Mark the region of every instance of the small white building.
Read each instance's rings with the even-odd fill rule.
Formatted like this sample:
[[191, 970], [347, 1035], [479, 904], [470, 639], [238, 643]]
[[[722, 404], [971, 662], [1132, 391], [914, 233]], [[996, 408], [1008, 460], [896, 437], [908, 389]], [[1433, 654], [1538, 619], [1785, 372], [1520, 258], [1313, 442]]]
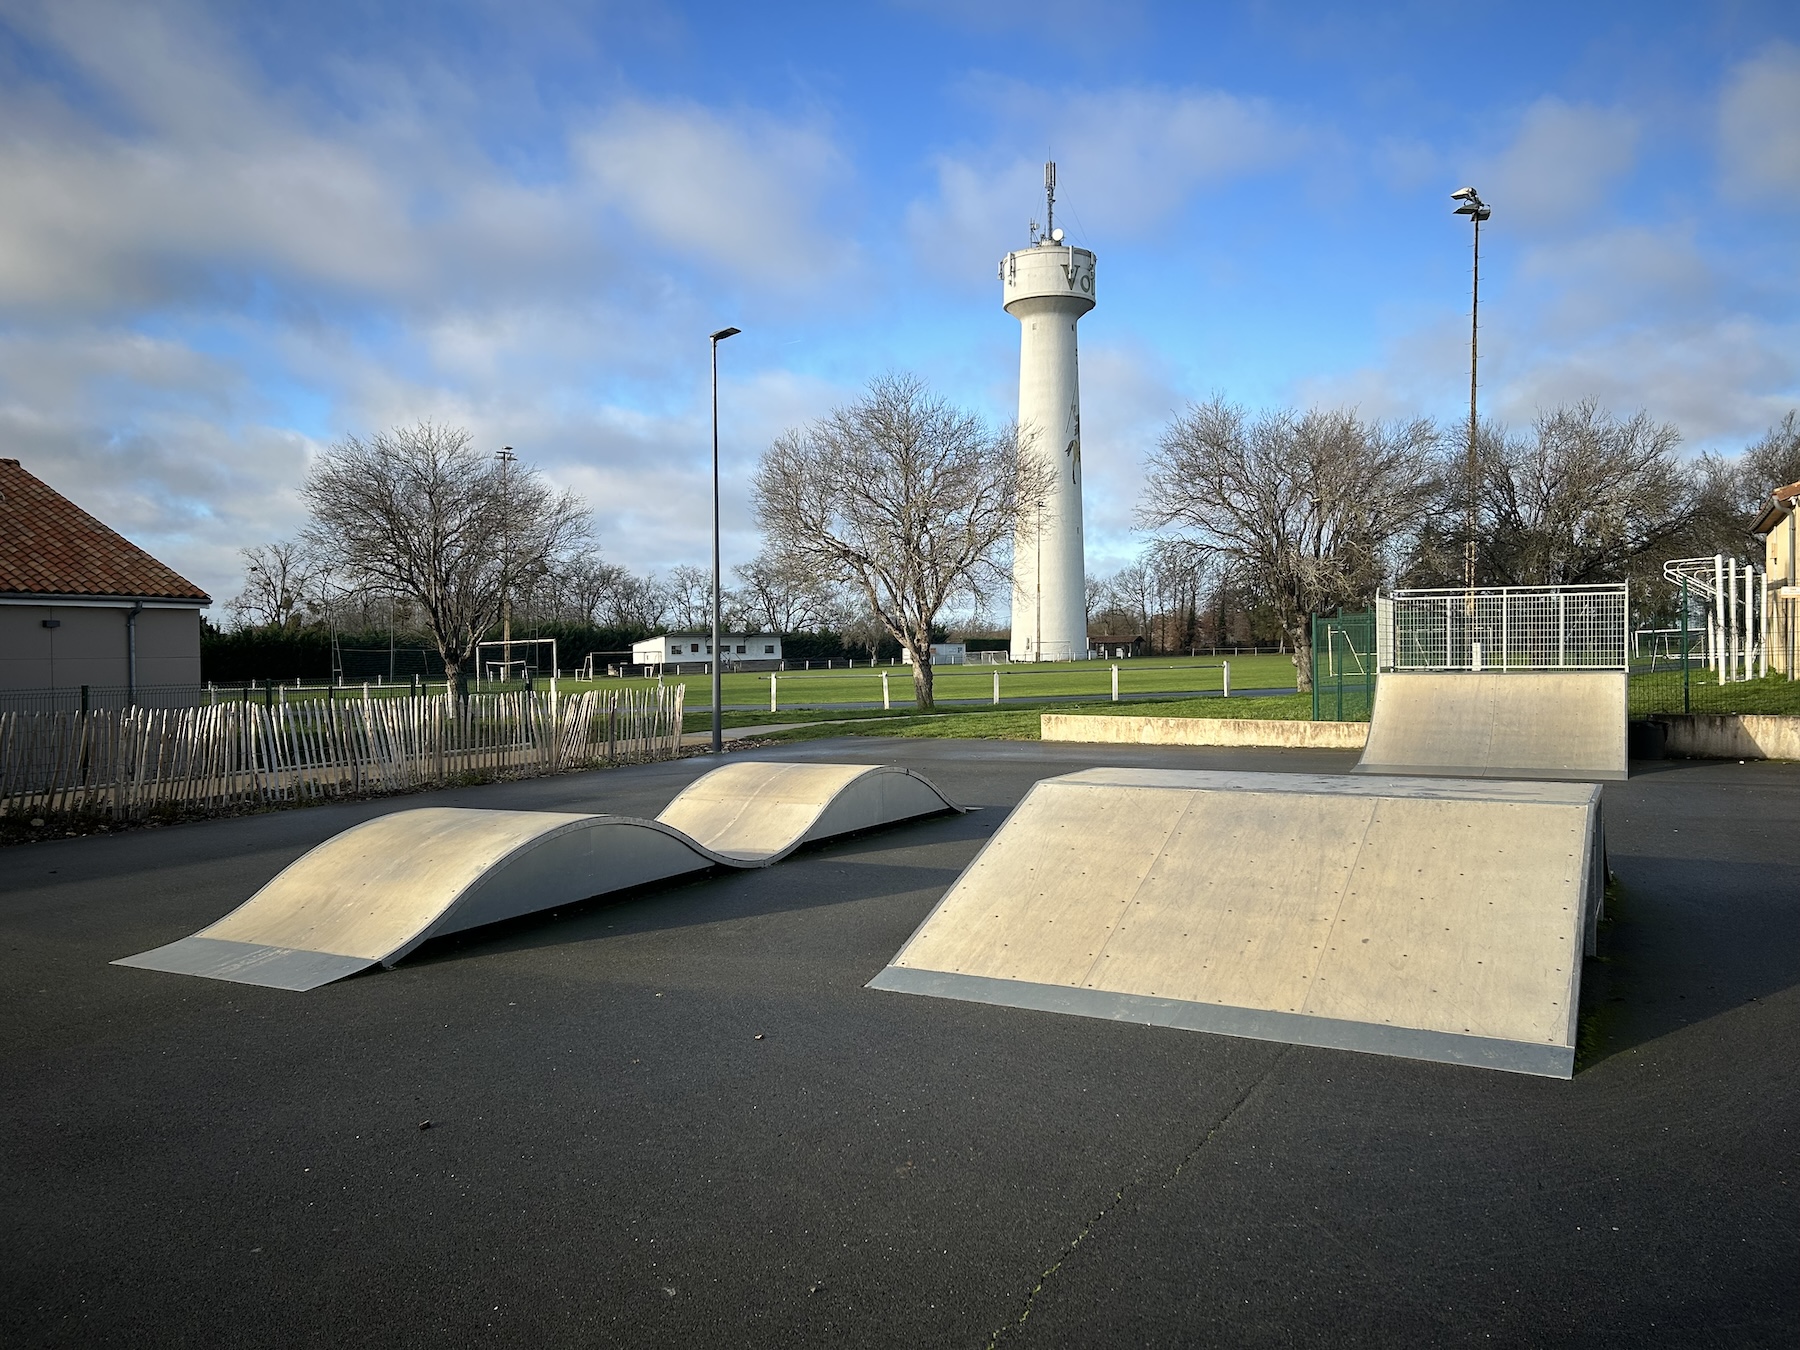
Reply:
[[[967, 663], [967, 651], [966, 644], [956, 643], [935, 643], [931, 645], [931, 662], [934, 667], [949, 665], [962, 665]], [[905, 664], [912, 665], [911, 654], [902, 649], [902, 658]]]
[[[671, 673], [687, 671], [710, 672], [713, 659], [711, 633], [679, 633], [673, 632], [633, 643], [632, 664]], [[720, 634], [724, 670], [766, 670], [778, 668], [783, 658], [780, 635], [767, 633], [751, 634]]]

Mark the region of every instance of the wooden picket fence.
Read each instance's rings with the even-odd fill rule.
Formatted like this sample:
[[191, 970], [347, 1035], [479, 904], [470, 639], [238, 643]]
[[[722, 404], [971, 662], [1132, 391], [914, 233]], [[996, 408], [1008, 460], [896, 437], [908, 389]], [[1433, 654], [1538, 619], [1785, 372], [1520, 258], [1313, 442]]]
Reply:
[[534, 690], [469, 696], [357, 698], [262, 705], [243, 701], [191, 708], [132, 708], [69, 712], [0, 712], [0, 816], [102, 813], [123, 821], [157, 811], [225, 809], [241, 805], [393, 791], [497, 777], [521, 777], [604, 765], [674, 758], [680, 749], [684, 685], [664, 689], [594, 691], [568, 696]]

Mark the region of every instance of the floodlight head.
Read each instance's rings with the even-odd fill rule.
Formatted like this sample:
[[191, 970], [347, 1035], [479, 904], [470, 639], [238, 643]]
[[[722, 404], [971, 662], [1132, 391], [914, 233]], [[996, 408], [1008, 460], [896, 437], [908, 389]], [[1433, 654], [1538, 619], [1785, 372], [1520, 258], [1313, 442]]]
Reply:
[[1477, 199], [1478, 194], [1474, 188], [1466, 186], [1457, 190], [1450, 194], [1452, 200], [1464, 201]]
[[715, 343], [739, 334], [742, 330], [735, 327], [728, 327], [715, 332], [710, 335], [710, 340]]
[[1478, 208], [1469, 203], [1465, 203], [1455, 209], [1454, 214], [1465, 215], [1473, 215], [1477, 213]]

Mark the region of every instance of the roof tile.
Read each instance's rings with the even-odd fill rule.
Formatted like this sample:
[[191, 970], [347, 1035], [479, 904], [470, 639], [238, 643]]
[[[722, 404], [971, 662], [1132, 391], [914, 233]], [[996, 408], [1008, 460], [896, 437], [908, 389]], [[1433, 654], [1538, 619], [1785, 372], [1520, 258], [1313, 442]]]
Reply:
[[22, 468], [17, 459], [0, 458], [0, 593], [192, 600], [210, 604], [207, 594]]

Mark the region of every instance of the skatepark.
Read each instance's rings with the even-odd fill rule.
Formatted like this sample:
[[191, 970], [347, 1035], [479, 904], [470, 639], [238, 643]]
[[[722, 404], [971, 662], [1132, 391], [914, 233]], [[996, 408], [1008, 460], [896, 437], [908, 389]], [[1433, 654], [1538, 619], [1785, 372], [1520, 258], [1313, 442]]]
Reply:
[[1606, 853], [1617, 884], [1581, 986], [1580, 1050], [1572, 1080], [865, 987], [893, 962], [1036, 784], [1089, 770], [1348, 777], [1354, 752], [855, 740], [741, 753], [756, 761], [895, 765], [966, 808], [806, 847], [770, 867], [729, 868], [433, 939], [394, 967], [301, 993], [108, 965], [212, 925], [318, 844], [402, 809], [502, 810], [653, 819], [713, 765], [702, 759], [9, 849], [3, 857], [10, 1138], [8, 1326], [22, 1344], [121, 1344], [146, 1339], [272, 1345], [381, 1338], [388, 1343], [953, 1344], [1517, 1342], [1791, 1344], [1800, 1235], [1787, 1193], [1800, 1013], [1789, 834], [1800, 805], [1800, 770], [1790, 764], [1659, 761], [1602, 787]]

